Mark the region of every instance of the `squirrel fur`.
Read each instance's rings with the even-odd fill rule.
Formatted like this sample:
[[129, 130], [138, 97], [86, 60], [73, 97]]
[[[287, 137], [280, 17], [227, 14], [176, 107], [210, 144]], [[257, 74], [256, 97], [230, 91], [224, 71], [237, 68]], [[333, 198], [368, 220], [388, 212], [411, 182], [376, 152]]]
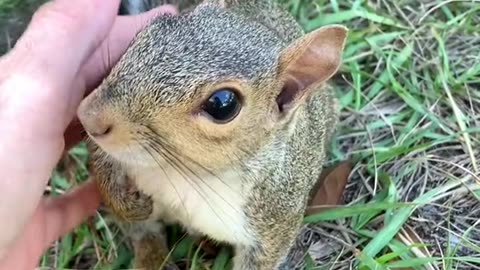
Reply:
[[[339, 68], [347, 32], [345, 27], [338, 25], [325, 26], [306, 34], [288, 12], [273, 0], [206, 0], [177, 16], [161, 15], [138, 33], [125, 53], [99, 87], [84, 99], [78, 110], [78, 116], [89, 136], [88, 147], [91, 154], [91, 171], [97, 182], [105, 203], [117, 217], [130, 226], [135, 252], [135, 267], [148, 269], [173, 268], [166, 258], [166, 243], [163, 232], [164, 224], [179, 223], [192, 235], [204, 235], [216, 241], [231, 244], [235, 250], [233, 270], [272, 270], [281, 267], [300, 229], [310, 192], [314, 186], [326, 157], [326, 148], [338, 120], [335, 95], [327, 82]], [[234, 89], [240, 96], [241, 111], [230, 122], [219, 124], [204, 115], [202, 104], [217, 89]]]

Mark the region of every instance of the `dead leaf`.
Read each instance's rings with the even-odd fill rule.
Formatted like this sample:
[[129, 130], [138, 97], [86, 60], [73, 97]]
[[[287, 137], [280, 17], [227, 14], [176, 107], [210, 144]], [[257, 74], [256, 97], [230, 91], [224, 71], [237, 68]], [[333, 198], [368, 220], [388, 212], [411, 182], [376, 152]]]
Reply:
[[352, 164], [351, 160], [346, 160], [336, 165], [323, 170], [318, 180], [316, 185], [311, 192], [310, 200], [305, 214], [308, 215], [315, 214], [330, 208], [334, 205], [338, 205], [340, 202], [352, 168]]

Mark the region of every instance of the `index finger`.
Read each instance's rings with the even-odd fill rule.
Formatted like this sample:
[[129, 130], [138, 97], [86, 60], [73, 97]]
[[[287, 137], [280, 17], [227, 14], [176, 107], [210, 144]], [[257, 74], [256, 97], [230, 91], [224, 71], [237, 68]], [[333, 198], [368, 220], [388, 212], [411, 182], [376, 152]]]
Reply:
[[149, 11], [137, 15], [123, 16], [118, 16], [112, 28], [110, 33], [100, 46], [88, 60], [82, 69], [82, 74], [85, 78], [87, 85], [87, 91], [93, 90], [108, 72], [126, 50], [135, 35], [153, 19], [157, 16], [168, 14], [176, 15], [178, 12], [176, 7], [171, 5], [163, 5]]
[[[9, 108], [1, 108], [5, 111], [12, 110], [12, 114], [24, 116], [30, 116], [21, 118], [23, 126], [31, 126], [37, 133], [37, 137], [46, 133], [61, 136], [75, 111], [70, 108], [81, 100], [85, 86], [83, 78], [77, 76], [82, 66], [107, 35], [114, 22], [120, 0], [54, 0], [44, 5], [34, 14], [31, 22], [25, 32], [11, 51], [1, 61], [0, 87], [2, 88], [2, 100]], [[54, 126], [44, 125], [43, 119], [50, 119]], [[31, 117], [36, 115], [42, 118]]]
[[[138, 15], [122, 16], [118, 16], [108, 36], [96, 50], [81, 69], [81, 76], [85, 78], [86, 86], [86, 94], [93, 90], [110, 70], [125, 51], [136, 34], [154, 18], [159, 15], [166, 14], [177, 15], [178, 11], [176, 7], [171, 5], [163, 5], [146, 12]], [[65, 133], [65, 141], [66, 139], [65, 151], [67, 151], [72, 147], [83, 139], [86, 134], [83, 130], [82, 126], [76, 117], [72, 120]]]

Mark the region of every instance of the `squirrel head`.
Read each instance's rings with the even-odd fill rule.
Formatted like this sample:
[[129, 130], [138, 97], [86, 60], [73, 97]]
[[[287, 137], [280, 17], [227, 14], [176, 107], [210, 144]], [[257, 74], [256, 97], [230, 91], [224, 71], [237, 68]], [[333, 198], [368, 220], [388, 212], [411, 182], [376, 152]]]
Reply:
[[309, 33], [290, 43], [280, 40], [269, 28], [238, 15], [221, 5], [208, 3], [198, 6], [193, 12], [178, 16], [162, 16], [155, 19], [138, 34], [125, 53], [99, 87], [83, 100], [78, 111], [78, 117], [92, 140], [109, 155], [121, 161], [133, 164], [143, 161], [152, 165], [159, 161], [172, 160], [190, 161], [212, 170], [216, 170], [237, 165], [242, 161], [258, 153], [259, 149], [292, 123], [296, 111], [314, 91], [321, 91], [321, 85], [334, 75], [340, 64], [347, 31], [345, 27], [337, 25], [326, 26]]

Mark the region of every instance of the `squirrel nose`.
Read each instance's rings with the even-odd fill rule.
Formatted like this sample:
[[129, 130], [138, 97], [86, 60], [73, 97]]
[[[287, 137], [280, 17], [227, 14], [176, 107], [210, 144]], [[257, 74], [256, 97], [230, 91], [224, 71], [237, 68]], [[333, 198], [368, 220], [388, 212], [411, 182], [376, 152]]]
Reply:
[[88, 128], [86, 127], [85, 127], [87, 132], [92, 136], [95, 137], [103, 137], [111, 133], [112, 127], [112, 125], [111, 124], [107, 124], [104, 122], [100, 122], [89, 126]]
[[87, 133], [91, 136], [95, 138], [105, 137], [112, 133], [113, 125], [112, 118], [107, 116], [109, 115], [100, 108], [96, 108], [93, 106], [83, 106], [81, 105], [78, 112], [78, 117], [84, 128]]
[[82, 123], [86, 132], [91, 136], [97, 138], [104, 137], [108, 135], [112, 132], [113, 126], [111, 122], [106, 119], [102, 117], [98, 117], [91, 115], [86, 117], [81, 117], [80, 120]]

